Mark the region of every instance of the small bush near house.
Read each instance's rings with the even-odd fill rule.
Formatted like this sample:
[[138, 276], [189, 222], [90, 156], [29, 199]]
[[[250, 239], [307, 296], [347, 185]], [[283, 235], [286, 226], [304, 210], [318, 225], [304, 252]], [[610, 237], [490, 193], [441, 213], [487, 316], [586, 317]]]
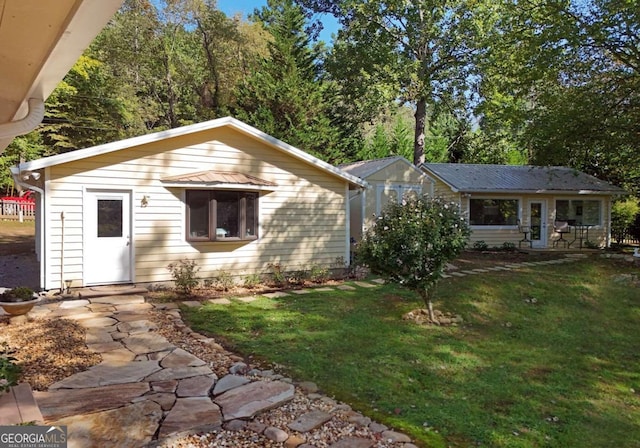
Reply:
[[220, 270], [217, 276], [215, 277], [213, 287], [220, 291], [228, 291], [233, 287], [235, 283], [232, 275], [228, 271]]
[[305, 281], [309, 278], [309, 271], [305, 269], [301, 265], [300, 269], [294, 270], [287, 273], [287, 282], [292, 285], [299, 286], [304, 285]]
[[314, 264], [311, 267], [309, 275], [309, 279], [314, 283], [323, 283], [327, 281], [329, 277], [329, 269], [323, 266]]
[[244, 277], [243, 286], [248, 289], [254, 289], [258, 287], [261, 283], [262, 282], [261, 277], [259, 274], [250, 274]]
[[275, 286], [284, 286], [287, 281], [284, 271], [284, 266], [279, 263], [269, 263], [267, 266], [271, 273], [271, 277], [273, 282]]
[[516, 246], [514, 243], [510, 242], [504, 242], [502, 246], [502, 250], [509, 251], [515, 251], [516, 247]]
[[485, 241], [481, 240], [480, 240], [473, 243], [473, 248], [474, 250], [483, 251], [488, 249], [488, 245]]
[[169, 264], [166, 268], [169, 270], [174, 281], [176, 290], [183, 295], [190, 295], [199, 284], [201, 280], [196, 276], [200, 269], [194, 260], [182, 259], [177, 262]]

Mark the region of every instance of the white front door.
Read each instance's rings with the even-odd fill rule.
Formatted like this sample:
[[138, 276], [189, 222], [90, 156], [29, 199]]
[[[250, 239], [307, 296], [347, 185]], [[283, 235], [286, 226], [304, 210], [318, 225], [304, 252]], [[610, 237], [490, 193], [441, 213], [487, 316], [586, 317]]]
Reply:
[[88, 285], [122, 283], [132, 282], [131, 264], [132, 255], [130, 234], [131, 224], [131, 192], [116, 190], [87, 190], [84, 211], [84, 233], [85, 237], [84, 270], [84, 283]]
[[547, 244], [547, 218], [546, 201], [532, 201], [529, 203], [530, 211], [530, 222], [532, 247], [537, 248], [544, 248]]

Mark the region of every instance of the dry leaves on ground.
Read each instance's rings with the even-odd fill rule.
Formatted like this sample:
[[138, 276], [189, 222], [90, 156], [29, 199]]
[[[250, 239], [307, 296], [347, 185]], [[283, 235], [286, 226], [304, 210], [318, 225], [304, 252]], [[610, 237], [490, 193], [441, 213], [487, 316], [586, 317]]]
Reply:
[[13, 356], [17, 359], [16, 363], [22, 368], [20, 382], [28, 382], [34, 390], [45, 391], [52, 384], [78, 372], [86, 370], [90, 367], [101, 362], [101, 356], [88, 350], [85, 341], [85, 330], [74, 321], [63, 319], [35, 319], [22, 322], [9, 324], [8, 318], [0, 319], [0, 344], [6, 342], [9, 349], [13, 351]]

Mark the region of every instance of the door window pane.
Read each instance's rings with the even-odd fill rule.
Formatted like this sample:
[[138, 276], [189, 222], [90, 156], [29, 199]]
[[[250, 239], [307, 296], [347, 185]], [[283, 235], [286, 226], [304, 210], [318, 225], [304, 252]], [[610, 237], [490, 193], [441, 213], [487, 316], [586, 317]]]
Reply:
[[98, 199], [97, 204], [97, 237], [122, 237], [123, 223], [123, 209], [122, 200], [116, 199]]
[[530, 217], [531, 239], [534, 240], [540, 240], [542, 233], [541, 234], [542, 223], [541, 219], [542, 211], [542, 204], [538, 203], [531, 203], [530, 208]]

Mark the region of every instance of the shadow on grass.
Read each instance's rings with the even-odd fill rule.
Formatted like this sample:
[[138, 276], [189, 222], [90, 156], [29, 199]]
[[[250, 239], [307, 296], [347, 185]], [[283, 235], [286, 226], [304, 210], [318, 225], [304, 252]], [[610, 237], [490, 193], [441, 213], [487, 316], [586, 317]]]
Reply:
[[400, 318], [405, 312], [422, 305], [412, 294], [389, 285], [370, 290], [324, 292], [224, 306], [206, 306], [199, 310], [185, 310], [185, 317], [193, 328], [223, 338], [232, 349], [284, 367], [295, 379], [315, 381], [325, 391], [384, 423], [407, 432], [424, 446], [464, 446], [529, 447], [602, 446], [635, 447], [640, 439], [640, 335], [640, 295], [636, 289], [610, 280], [625, 268], [588, 260], [574, 264], [451, 279], [441, 282], [436, 303], [441, 310], [463, 314], [466, 323], [459, 327], [421, 327]]

